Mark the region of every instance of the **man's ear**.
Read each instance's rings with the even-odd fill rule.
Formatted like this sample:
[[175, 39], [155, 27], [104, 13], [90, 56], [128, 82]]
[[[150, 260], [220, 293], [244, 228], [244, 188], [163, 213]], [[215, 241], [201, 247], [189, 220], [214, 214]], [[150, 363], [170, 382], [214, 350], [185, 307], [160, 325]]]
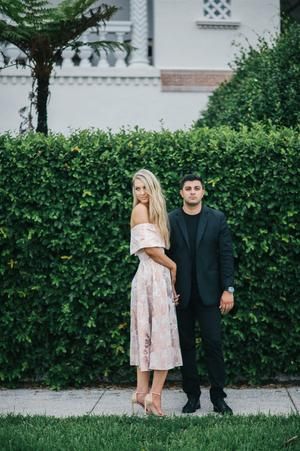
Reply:
[[183, 192], [184, 191], [180, 190], [180, 195], [183, 199]]

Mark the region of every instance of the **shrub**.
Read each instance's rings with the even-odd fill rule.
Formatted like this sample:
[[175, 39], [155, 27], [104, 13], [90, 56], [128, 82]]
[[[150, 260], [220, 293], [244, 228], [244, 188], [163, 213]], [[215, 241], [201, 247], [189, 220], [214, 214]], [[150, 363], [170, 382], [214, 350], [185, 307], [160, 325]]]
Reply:
[[221, 209], [226, 213], [234, 238], [236, 266], [236, 299], [239, 309], [234, 316], [225, 318], [225, 351], [229, 381], [245, 380], [251, 383], [273, 378], [280, 373], [287, 375], [299, 374], [299, 245], [299, 137], [299, 133], [291, 129], [266, 129], [257, 125], [254, 129], [235, 131], [226, 127], [188, 131], [168, 132], [122, 131], [117, 134], [83, 131], [69, 137], [33, 135], [15, 138], [5, 135], [0, 137], [0, 279], [1, 291], [0, 314], [0, 380], [6, 384], [26, 379], [41, 380], [53, 387], [90, 384], [105, 380], [116, 382], [133, 380], [135, 371], [128, 366], [130, 283], [137, 265], [137, 259], [129, 256], [129, 221], [131, 206], [131, 175], [139, 168], [146, 167], [158, 175], [166, 192], [169, 210], [181, 204], [178, 194], [178, 180], [182, 174], [191, 170], [198, 170], [206, 180], [208, 205]]
[[209, 99], [207, 108], [196, 124], [198, 127], [207, 126], [211, 127], [225, 125], [237, 128], [242, 124], [249, 126], [254, 122], [260, 121], [264, 123], [271, 122], [275, 124], [291, 127], [298, 126], [300, 118], [300, 25], [292, 22], [283, 32], [274, 39], [270, 46], [265, 39], [260, 39], [258, 48], [241, 49], [241, 53], [234, 62], [234, 75], [231, 80], [222, 84], [213, 93]]

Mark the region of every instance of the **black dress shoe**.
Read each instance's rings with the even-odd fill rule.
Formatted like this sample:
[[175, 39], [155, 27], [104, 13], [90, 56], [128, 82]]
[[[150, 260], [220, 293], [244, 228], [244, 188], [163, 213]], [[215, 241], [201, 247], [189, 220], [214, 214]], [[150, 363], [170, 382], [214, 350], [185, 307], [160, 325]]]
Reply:
[[213, 408], [214, 412], [221, 413], [219, 414], [226, 415], [233, 415], [233, 411], [232, 410], [227, 404], [224, 400], [223, 398], [217, 398], [213, 403]]
[[189, 397], [187, 402], [182, 409], [182, 413], [192, 413], [196, 411], [198, 409], [200, 409], [200, 402], [199, 397]]

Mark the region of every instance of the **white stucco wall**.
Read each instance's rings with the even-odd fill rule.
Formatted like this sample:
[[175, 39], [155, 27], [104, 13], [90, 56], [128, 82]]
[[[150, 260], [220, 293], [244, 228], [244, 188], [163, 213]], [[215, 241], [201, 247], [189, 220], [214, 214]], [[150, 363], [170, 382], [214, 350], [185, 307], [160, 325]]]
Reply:
[[233, 41], [246, 44], [246, 39], [252, 44], [256, 43], [258, 35], [267, 37], [279, 30], [280, 20], [280, 0], [232, 0], [232, 15], [231, 20], [240, 22], [240, 26], [236, 29], [202, 29], [197, 26], [197, 21], [206, 19], [202, 15], [203, 4], [202, 0], [154, 0], [154, 31], [155, 35], [154, 56], [154, 63], [156, 67], [163, 68], [220, 69], [228, 69], [228, 64], [232, 61], [237, 48], [232, 45]]
[[[199, 117], [200, 110], [204, 109], [207, 102], [208, 93], [182, 93], [178, 92], [170, 93], [161, 92], [159, 76], [159, 71], [136, 71], [127, 69], [119, 71], [119, 78], [117, 70], [110, 69], [106, 71], [107, 77], [93, 77], [94, 71], [82, 70], [79, 78], [77, 69], [77, 76], [73, 77], [65, 71], [62, 78], [52, 79], [50, 89], [51, 93], [48, 111], [48, 126], [52, 131], [57, 132], [69, 133], [71, 129], [94, 127], [104, 129], [109, 128], [115, 131], [123, 127], [131, 127], [138, 126], [149, 130], [159, 130], [163, 127], [173, 130], [188, 127]], [[4, 79], [0, 77], [0, 133], [10, 130], [17, 133], [21, 120], [18, 110], [29, 103], [27, 99], [31, 86], [30, 77], [16, 77], [13, 85], [10, 81], [3, 85]]]
[[[236, 49], [231, 45], [233, 40], [245, 42], [246, 38], [252, 43], [256, 42], [258, 36], [273, 33], [279, 28], [279, 0], [232, 0], [232, 19], [240, 22], [239, 29], [200, 29], [196, 22], [202, 18], [202, 0], [148, 0], [149, 30], [149, 37], [154, 23], [154, 67], [145, 68], [142, 72], [129, 67], [123, 69], [94, 67], [85, 69], [74, 67], [67, 70], [56, 70], [57, 77], [51, 81], [51, 95], [49, 101], [49, 128], [55, 132], [69, 133], [70, 129], [91, 127], [110, 128], [115, 131], [124, 126], [133, 127], [137, 125], [146, 129], [158, 130], [163, 126], [172, 130], [189, 126], [199, 117], [200, 111], [205, 108], [209, 92], [196, 92], [187, 92], [192, 86], [185, 87], [179, 92], [163, 92], [161, 88], [160, 69], [175, 69], [173, 75], [176, 79], [176, 69], [222, 70], [227, 69]], [[28, 104], [28, 95], [31, 85], [30, 76], [24, 77], [22, 70], [9, 69], [0, 72], [0, 133], [7, 130], [18, 131], [21, 119], [17, 110]], [[118, 20], [130, 20], [130, 0], [107, 0], [111, 4], [123, 7], [114, 18]]]

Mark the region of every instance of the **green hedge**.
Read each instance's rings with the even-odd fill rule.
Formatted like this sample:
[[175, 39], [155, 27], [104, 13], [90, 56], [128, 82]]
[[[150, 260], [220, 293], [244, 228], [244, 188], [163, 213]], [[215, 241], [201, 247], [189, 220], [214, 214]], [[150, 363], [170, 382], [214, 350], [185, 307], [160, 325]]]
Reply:
[[299, 374], [300, 291], [299, 286], [299, 155], [299, 133], [290, 129], [265, 129], [258, 125], [252, 129], [236, 131], [226, 128], [171, 132], [123, 131], [117, 134], [83, 131], [69, 137], [32, 135], [14, 138], [6, 135], [0, 137], [0, 242], [1, 250], [0, 273], [1, 294], [0, 311], [0, 382], [11, 383], [26, 380], [41, 380], [53, 387], [90, 384], [106, 380], [116, 382], [133, 380], [135, 371], [128, 364], [130, 283], [137, 265], [136, 258], [129, 256], [129, 221], [131, 206], [131, 177], [135, 170], [145, 166], [159, 176], [166, 193], [170, 210], [181, 204], [178, 194], [178, 179], [184, 173], [197, 169], [207, 181], [207, 204], [223, 210], [227, 215], [234, 239], [236, 264], [236, 289], [237, 313], [224, 319], [224, 341], [229, 381], [258, 382], [273, 378], [279, 374], [292, 375]]
[[220, 85], [209, 98], [208, 105], [201, 118], [197, 121], [196, 126], [203, 127], [214, 127], [224, 125], [239, 128], [240, 124], [250, 126], [254, 122], [272, 123], [283, 126], [296, 127], [300, 121], [300, 24], [292, 22], [285, 27], [284, 31], [277, 35], [272, 40], [260, 38], [255, 48], [251, 46], [245, 49], [241, 49], [233, 64], [234, 74], [231, 80]]

